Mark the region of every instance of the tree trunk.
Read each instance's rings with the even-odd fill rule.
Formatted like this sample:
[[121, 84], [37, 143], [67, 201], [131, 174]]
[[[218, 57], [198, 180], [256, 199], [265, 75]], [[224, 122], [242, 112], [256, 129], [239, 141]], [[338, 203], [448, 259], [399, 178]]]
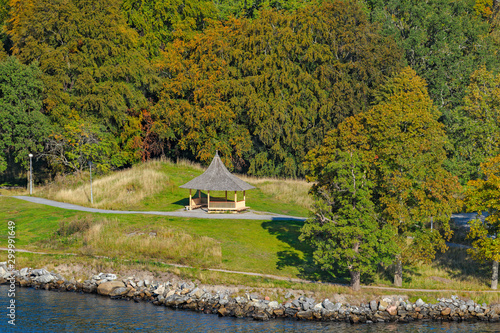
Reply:
[[497, 289], [498, 281], [498, 276], [499, 262], [497, 261], [493, 261], [493, 265], [492, 269], [493, 271], [491, 285], [491, 289]]
[[350, 271], [351, 278], [350, 285], [353, 290], [354, 291], [358, 291], [361, 289], [360, 286], [360, 272], [358, 271]]
[[394, 281], [394, 285], [398, 287], [402, 287], [403, 271], [402, 262], [399, 256], [397, 258], [396, 256], [395, 263], [396, 267], [395, 268]]

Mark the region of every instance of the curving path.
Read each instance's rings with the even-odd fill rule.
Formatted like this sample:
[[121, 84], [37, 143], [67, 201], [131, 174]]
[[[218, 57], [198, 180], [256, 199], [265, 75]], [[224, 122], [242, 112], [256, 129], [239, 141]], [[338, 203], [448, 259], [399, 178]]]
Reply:
[[[234, 214], [217, 214], [209, 213], [205, 210], [199, 209], [191, 211], [186, 211], [182, 210], [171, 212], [147, 211], [127, 211], [109, 210], [92, 208], [35, 197], [29, 196], [14, 196], [12, 197], [34, 203], [65, 209], [95, 213], [114, 214], [142, 214], [194, 218], [221, 219], [238, 219], [261, 220], [294, 220], [305, 221], [307, 218], [250, 211], [244, 213]], [[476, 291], [445, 289], [410, 289], [390, 287], [368, 286], [361, 286], [361, 288], [367, 289], [390, 290], [398, 291], [402, 292], [406, 291], [417, 292], [455, 292], [478, 293], [499, 293], [500, 291], [488, 290]], [[229, 270], [208, 268], [207, 270], [211, 271], [255, 276], [301, 283], [323, 283], [320, 282], [259, 273], [235, 271]], [[465, 226], [468, 220], [477, 217], [473, 213], [467, 214], [460, 213], [458, 214], [453, 214], [452, 218], [460, 220], [460, 225]], [[195, 268], [190, 266], [168, 263], [163, 263], [171, 266], [189, 268]], [[468, 246], [446, 242], [448, 246], [468, 248]], [[42, 254], [54, 254], [52, 253], [34, 252], [26, 250], [17, 249], [15, 251]], [[0, 247], [0, 251], [5, 251], [9, 249]], [[66, 255], [77, 255], [72, 253], [66, 253]], [[349, 285], [335, 284], [340, 286], [347, 286]], [[327, 284], [333, 284], [335, 283], [324, 283]]]
[[222, 219], [226, 219], [269, 220], [292, 220], [305, 221], [307, 218], [261, 212], [248, 211], [236, 214], [219, 213], [208, 213], [206, 210], [198, 209], [190, 211], [186, 210], [181, 210], [169, 212], [153, 211], [130, 211], [110, 210], [93, 208], [55, 201], [37, 197], [29, 196], [11, 196], [14, 198], [34, 203], [41, 204], [64, 209], [95, 213], [112, 214], [141, 214], [167, 216], [191, 218]]

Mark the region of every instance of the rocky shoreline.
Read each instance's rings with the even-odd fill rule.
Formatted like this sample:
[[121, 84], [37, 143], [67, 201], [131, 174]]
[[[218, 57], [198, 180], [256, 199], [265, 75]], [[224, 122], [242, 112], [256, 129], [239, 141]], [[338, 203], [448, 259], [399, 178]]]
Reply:
[[169, 281], [165, 282], [142, 280], [133, 277], [119, 278], [114, 274], [100, 274], [91, 276], [88, 280], [83, 281], [67, 280], [60, 275], [46, 270], [25, 268], [8, 272], [5, 263], [0, 263], [0, 284], [15, 284], [16, 286], [65, 292], [95, 293], [116, 299], [151, 302], [156, 305], [177, 309], [185, 309], [222, 316], [241, 317], [249, 317], [255, 320], [265, 321], [275, 318], [291, 318], [301, 320], [328, 321], [360, 323], [393, 322], [408, 322], [418, 320], [462, 321], [480, 321], [499, 322], [500, 312], [500, 304], [490, 306], [486, 304], [477, 304], [471, 300], [463, 300], [456, 296], [446, 299], [437, 299], [437, 304], [428, 304], [419, 299], [414, 303], [395, 297], [388, 297], [357, 306], [348, 304], [334, 303], [326, 299], [318, 302], [312, 298], [302, 296], [292, 299], [288, 296], [286, 301], [280, 303], [254, 293], [237, 295], [230, 289], [213, 291], [197, 286], [192, 281]]

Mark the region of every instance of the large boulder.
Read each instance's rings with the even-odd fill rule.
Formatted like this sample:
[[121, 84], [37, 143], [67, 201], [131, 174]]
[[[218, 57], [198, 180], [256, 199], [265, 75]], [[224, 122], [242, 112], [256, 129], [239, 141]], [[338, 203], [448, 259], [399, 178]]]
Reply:
[[131, 289], [130, 287], [119, 287], [114, 289], [110, 292], [109, 296], [113, 297], [122, 296], [128, 293]]
[[105, 282], [100, 284], [97, 289], [97, 293], [103, 295], [108, 296], [114, 289], [121, 288], [125, 287], [125, 284], [123, 282], [119, 281], [111, 281], [109, 282]]

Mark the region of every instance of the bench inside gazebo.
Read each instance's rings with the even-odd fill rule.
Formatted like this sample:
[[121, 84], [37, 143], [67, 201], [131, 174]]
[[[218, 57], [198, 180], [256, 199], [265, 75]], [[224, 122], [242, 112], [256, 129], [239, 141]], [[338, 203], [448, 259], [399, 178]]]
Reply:
[[[190, 210], [203, 207], [207, 207], [208, 211], [240, 211], [248, 209], [246, 205], [246, 191], [256, 188], [233, 175], [229, 172], [216, 151], [216, 153], [210, 165], [204, 173], [185, 184], [179, 187], [189, 189], [189, 204], [186, 208]], [[216, 197], [210, 195], [210, 191], [225, 191], [225, 197]], [[234, 200], [228, 199], [228, 192], [234, 192]], [[243, 200], [238, 201], [238, 197], [237, 192], [242, 192]], [[193, 197], [192, 190], [196, 190], [196, 197]], [[206, 191], [206, 196], [204, 196], [202, 191]]]

